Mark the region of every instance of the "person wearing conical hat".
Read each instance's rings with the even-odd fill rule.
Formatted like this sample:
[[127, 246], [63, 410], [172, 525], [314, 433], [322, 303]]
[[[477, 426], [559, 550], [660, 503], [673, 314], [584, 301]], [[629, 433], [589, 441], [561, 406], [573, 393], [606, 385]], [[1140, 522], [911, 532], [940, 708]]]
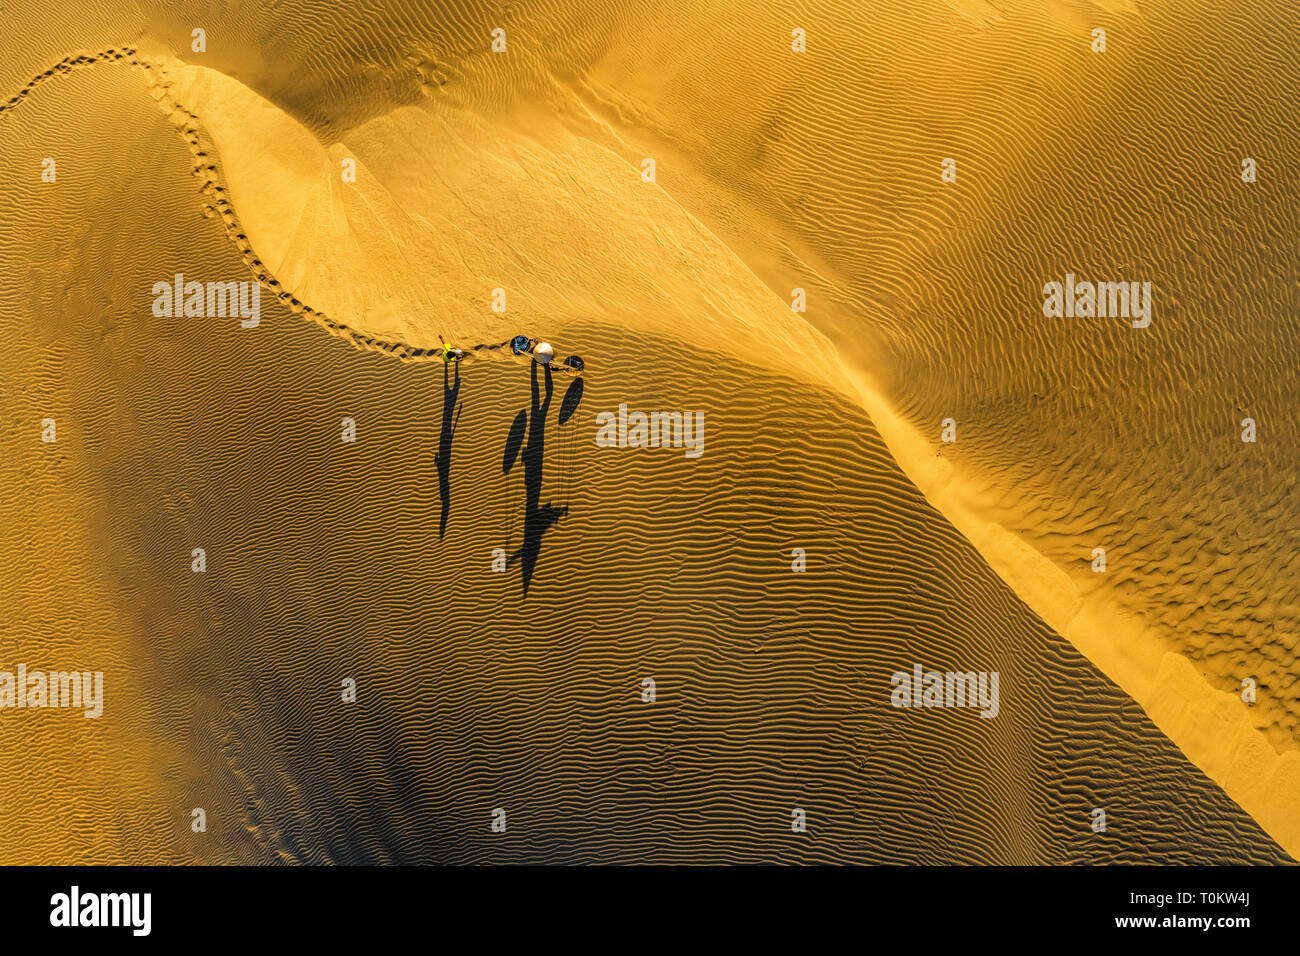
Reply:
[[465, 354], [463, 350], [454, 347], [440, 337], [441, 346], [438, 352], [445, 363], [458, 362], [463, 359]]

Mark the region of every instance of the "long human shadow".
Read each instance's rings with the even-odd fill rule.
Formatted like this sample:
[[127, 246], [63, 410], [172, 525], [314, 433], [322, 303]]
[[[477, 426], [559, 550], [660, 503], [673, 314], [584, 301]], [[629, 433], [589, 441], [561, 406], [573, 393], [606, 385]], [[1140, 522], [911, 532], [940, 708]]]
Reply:
[[[508, 473], [519, 455], [524, 468], [525, 502], [524, 530], [521, 546], [509, 559], [511, 563], [519, 561], [522, 572], [523, 594], [528, 593], [545, 532], [569, 512], [568, 504], [541, 503], [546, 424], [554, 391], [552, 371], [543, 365], [544, 383], [544, 399], [538, 381], [538, 363], [531, 363], [531, 400], [529, 409], [520, 411], [512, 425], [503, 460], [503, 471]], [[562, 406], [561, 424], [571, 416], [582, 393], [580, 378], [569, 389]], [[519, 449], [527, 430], [527, 443], [520, 454]]]
[[[439, 440], [439, 449], [435, 457], [441, 506], [439, 532], [440, 538], [444, 536], [449, 517], [451, 501], [450, 470], [451, 452], [453, 439], [463, 403], [458, 403], [457, 399], [460, 388], [459, 363], [449, 363], [444, 365], [444, 380], [442, 425]], [[454, 380], [449, 383], [451, 372], [448, 365], [454, 366]]]

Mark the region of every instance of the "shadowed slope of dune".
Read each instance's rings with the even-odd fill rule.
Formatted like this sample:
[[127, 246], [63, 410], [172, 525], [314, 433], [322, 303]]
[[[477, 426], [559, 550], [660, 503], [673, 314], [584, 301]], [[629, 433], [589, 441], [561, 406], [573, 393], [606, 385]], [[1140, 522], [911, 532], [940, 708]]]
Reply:
[[[25, 107], [0, 119], [0, 256], [7, 265], [0, 273], [0, 407], [0, 510], [0, 670], [103, 672], [102, 715], [88, 720], [81, 709], [0, 709], [0, 859], [7, 863], [164, 863], [190, 860], [182, 837], [190, 809], [174, 799], [176, 783], [191, 773], [184, 756], [191, 743], [178, 730], [202, 702], [168, 700], [157, 685], [159, 640], [174, 624], [175, 595], [153, 591], [120, 563], [120, 535], [105, 507], [132, 490], [104, 484], [105, 473], [130, 458], [138, 409], [115, 406], [136, 375], [149, 373], [152, 343], [135, 341], [129, 358], [112, 344], [136, 336], [141, 289], [132, 282], [111, 279], [116, 270], [135, 278], [163, 269], [189, 241], [185, 235], [201, 222], [183, 152], [126, 66], [121, 63], [66, 77], [59, 86], [34, 90]], [[149, 188], [141, 177], [119, 176], [101, 158], [118, 154], [124, 141], [141, 166], [157, 173], [163, 188]], [[59, 157], [57, 183], [41, 182], [42, 158]], [[87, 355], [101, 363], [93, 376], [84, 373]], [[135, 617], [141, 602], [149, 609], [147, 622]], [[52, 421], [54, 442], [41, 441]], [[117, 183], [132, 200], [118, 199]], [[154, 519], [166, 523], [166, 507]]]

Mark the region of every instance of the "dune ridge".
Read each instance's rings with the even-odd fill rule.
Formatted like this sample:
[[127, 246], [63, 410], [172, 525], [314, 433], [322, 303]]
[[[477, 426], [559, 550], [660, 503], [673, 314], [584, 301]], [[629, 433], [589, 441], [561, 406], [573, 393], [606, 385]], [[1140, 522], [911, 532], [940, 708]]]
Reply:
[[1300, 754], [1292, 749], [1279, 753], [1254, 723], [1241, 698], [1212, 686], [1187, 657], [1169, 649], [1133, 615], [1125, 613], [1101, 591], [1084, 596], [1065, 572], [1021, 538], [981, 514], [977, 502], [950, 464], [933, 454], [934, 444], [895, 412], [864, 376], [857, 395], [901, 468], [931, 503], [971, 542], [994, 570], [1042, 620], [1071, 643], [1140, 704], [1153, 722], [1255, 819], [1293, 858], [1300, 859]]

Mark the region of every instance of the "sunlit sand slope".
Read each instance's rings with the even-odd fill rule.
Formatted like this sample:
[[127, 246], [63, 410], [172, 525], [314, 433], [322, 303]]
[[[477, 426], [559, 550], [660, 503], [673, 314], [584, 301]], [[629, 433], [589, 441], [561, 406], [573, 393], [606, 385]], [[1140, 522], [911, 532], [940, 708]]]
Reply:
[[300, 301], [373, 337], [425, 349], [437, 345], [441, 334], [460, 342], [503, 341], [524, 325], [558, 334], [578, 318], [599, 314], [626, 321], [632, 328], [676, 333], [700, 347], [725, 342], [757, 363], [784, 367], [795, 350], [806, 353], [800, 361], [831, 365], [833, 354], [822, 338], [809, 339], [805, 324], [754, 278], [745, 265], [661, 190], [643, 183], [639, 171], [605, 148], [568, 131], [561, 117], [528, 113], [491, 121], [471, 112], [405, 107], [351, 130], [345, 142], [326, 148], [307, 128], [235, 80], [216, 71], [164, 58], [156, 61], [161, 102], [172, 113], [194, 118], [220, 161], [221, 182], [260, 261]]

